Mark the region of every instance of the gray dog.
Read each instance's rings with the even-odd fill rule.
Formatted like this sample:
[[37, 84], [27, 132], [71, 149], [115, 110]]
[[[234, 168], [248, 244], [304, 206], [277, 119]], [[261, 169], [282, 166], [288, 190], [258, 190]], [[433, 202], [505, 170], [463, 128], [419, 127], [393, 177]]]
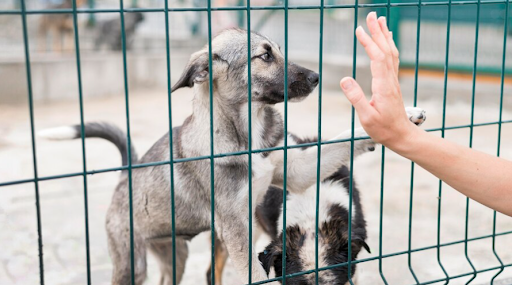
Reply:
[[[122, 28], [120, 18], [116, 18], [114, 19], [107, 20], [98, 23], [97, 33], [95, 41], [95, 49], [98, 50], [105, 46], [111, 50], [118, 51], [122, 50]], [[141, 24], [144, 19], [143, 13], [139, 12], [130, 12], [128, 13], [124, 13], [124, 18], [125, 44], [127, 50], [131, 49], [132, 44], [136, 29]]]
[[[285, 66], [283, 56], [278, 45], [263, 35], [251, 32], [252, 113], [248, 115], [247, 31], [231, 29], [222, 32], [212, 40], [212, 69], [209, 70], [207, 46], [192, 55], [188, 64], [172, 91], [185, 87], [192, 87], [194, 93], [193, 114], [184, 121], [182, 126], [173, 129], [173, 147], [174, 159], [209, 156], [212, 142], [215, 154], [246, 151], [248, 147], [248, 116], [252, 117], [252, 149], [261, 149], [282, 146], [284, 137], [282, 117], [273, 105], [284, 101]], [[215, 215], [215, 230], [224, 244], [243, 281], [248, 280], [248, 268], [249, 249], [252, 247], [252, 281], [265, 280], [269, 277], [258, 259], [258, 255], [248, 241], [248, 209], [256, 209], [270, 185], [282, 186], [284, 172], [283, 151], [275, 151], [252, 154], [252, 182], [248, 176], [248, 155], [219, 157], [214, 159], [214, 176], [215, 210], [210, 207], [210, 160], [198, 160], [178, 163], [174, 166], [176, 258], [176, 280], [181, 281], [188, 253], [187, 241], [201, 232], [210, 230], [212, 209]], [[172, 249], [170, 175], [170, 165], [157, 166], [133, 169], [132, 177], [133, 193], [133, 241], [135, 261], [135, 284], [141, 284], [146, 276], [146, 248], [150, 250], [159, 261], [162, 276], [160, 284], [172, 284]], [[110, 254], [114, 264], [112, 284], [129, 284], [131, 276], [130, 256], [129, 185], [127, 176], [123, 175], [116, 189], [108, 211], [106, 224]], [[316, 182], [316, 147], [304, 149], [296, 148], [288, 150], [287, 163], [287, 190], [293, 193], [300, 193]], [[319, 74], [290, 62], [288, 68], [287, 88], [289, 101], [296, 102], [306, 98], [318, 84]], [[350, 142], [322, 145], [322, 154], [320, 179], [324, 180], [348, 162], [350, 155]], [[117, 144], [126, 162], [126, 137], [114, 127], [107, 124], [86, 124], [84, 136], [89, 137], [102, 137]], [[144, 163], [170, 160], [169, 135], [165, 134], [138, 162], [133, 156], [132, 163]], [[81, 137], [79, 126], [49, 129], [42, 135], [56, 139], [69, 139]], [[372, 140], [356, 140], [354, 148], [356, 156], [374, 148]], [[213, 143], [210, 139], [210, 114], [209, 77], [210, 71], [213, 77]], [[248, 185], [251, 181], [253, 198], [252, 205], [248, 204]], [[362, 129], [356, 129], [355, 137], [367, 136]], [[335, 139], [350, 138], [350, 131], [340, 135]]]

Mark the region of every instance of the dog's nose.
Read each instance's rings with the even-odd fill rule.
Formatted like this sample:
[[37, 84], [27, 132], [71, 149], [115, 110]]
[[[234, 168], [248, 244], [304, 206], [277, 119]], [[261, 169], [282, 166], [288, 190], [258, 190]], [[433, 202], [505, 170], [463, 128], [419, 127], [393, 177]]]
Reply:
[[315, 86], [318, 84], [319, 80], [319, 74], [314, 72], [311, 72], [308, 77], [307, 79], [309, 83]]

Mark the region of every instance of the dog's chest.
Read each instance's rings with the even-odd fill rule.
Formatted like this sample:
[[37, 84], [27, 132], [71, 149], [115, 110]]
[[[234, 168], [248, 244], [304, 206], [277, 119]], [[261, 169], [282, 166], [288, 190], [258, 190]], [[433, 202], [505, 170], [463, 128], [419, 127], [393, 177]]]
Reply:
[[252, 154], [252, 183], [253, 191], [257, 194], [260, 199], [264, 194], [267, 190], [272, 181], [273, 175], [275, 170], [275, 166], [271, 162], [271, 161], [268, 157], [264, 157], [260, 154]]
[[[247, 104], [242, 104], [240, 111], [240, 129], [245, 130], [242, 132], [247, 134], [247, 138], [250, 139], [252, 149], [262, 149], [276, 147], [283, 139], [283, 123], [280, 114], [272, 107], [266, 106], [262, 107], [253, 106], [251, 118], [251, 130], [248, 129], [249, 121], [248, 122], [249, 115], [247, 111]], [[247, 145], [242, 147], [247, 148]]]

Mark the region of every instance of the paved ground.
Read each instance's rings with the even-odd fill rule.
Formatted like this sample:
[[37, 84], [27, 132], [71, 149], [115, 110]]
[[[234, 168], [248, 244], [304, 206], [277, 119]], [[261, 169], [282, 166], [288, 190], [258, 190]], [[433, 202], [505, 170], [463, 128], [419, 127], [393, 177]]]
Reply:
[[[46, 284], [86, 284], [86, 274], [83, 178], [73, 177], [40, 183], [41, 209]], [[39, 272], [34, 191], [32, 183], [0, 188], [0, 284], [38, 284]], [[409, 207], [411, 176], [411, 163], [386, 150], [384, 186], [383, 254], [406, 251], [408, 247]], [[27, 107], [25, 105], [15, 106], [0, 105], [0, 182], [31, 178], [33, 171]], [[87, 177], [89, 211], [90, 259], [93, 284], [109, 284], [111, 265], [107, 250], [104, 226], [105, 213], [119, 173], [105, 173]], [[131, 91], [130, 106], [132, 137], [139, 153], [144, 153], [168, 128], [166, 90]], [[413, 219], [411, 248], [419, 248], [436, 244], [437, 209], [439, 181], [420, 168], [415, 166], [414, 175]], [[380, 148], [374, 153], [366, 154], [356, 161], [354, 171], [361, 190], [364, 208], [368, 223], [369, 239], [372, 254], [360, 253], [360, 259], [379, 255], [379, 220], [381, 152]], [[79, 141], [67, 142], [52, 142], [37, 140], [38, 176], [46, 176], [82, 171], [81, 145]], [[442, 201], [441, 244], [464, 239], [466, 198], [443, 184]], [[339, 92], [325, 91], [322, 108], [322, 128], [324, 137], [331, 137], [350, 127], [350, 106]], [[78, 104], [75, 100], [35, 106], [36, 130], [79, 122]], [[205, 273], [209, 263], [209, 240], [207, 234], [199, 236], [190, 243], [191, 252], [182, 285], [205, 284]], [[85, 117], [87, 121], [107, 120], [125, 127], [124, 97], [120, 96], [85, 101]], [[447, 126], [464, 125], [470, 122], [469, 85], [466, 81], [450, 84], [447, 113]], [[290, 130], [300, 134], [317, 134], [317, 95], [312, 95], [307, 101], [297, 104], [290, 104]], [[441, 126], [442, 112], [441, 92], [431, 80], [422, 78], [418, 104], [428, 111], [427, 129]], [[114, 146], [99, 140], [91, 140], [86, 142], [88, 170], [117, 167], [121, 161]], [[491, 83], [478, 88], [475, 122], [491, 122], [498, 118], [497, 87]], [[436, 260], [436, 249], [412, 253], [411, 258], [412, 269], [421, 282], [442, 278], [443, 274]], [[408, 268], [408, 256], [404, 254], [382, 260], [382, 271], [389, 284], [413, 284], [414, 280]], [[469, 211], [469, 238], [492, 234], [493, 211], [471, 201]], [[450, 276], [472, 272], [464, 254], [464, 243], [441, 247], [441, 261]], [[478, 270], [500, 265], [491, 251], [491, 238], [468, 242], [468, 256]], [[492, 154], [496, 154], [497, 126], [475, 127], [473, 144], [475, 148]], [[173, 121], [177, 126], [191, 111], [191, 92], [183, 90], [173, 94]], [[359, 265], [359, 284], [382, 284], [377, 260]], [[504, 263], [512, 263], [512, 235], [496, 237], [496, 251]], [[512, 160], [512, 123], [503, 126], [501, 155]], [[447, 132], [446, 136], [449, 140], [468, 145], [469, 129], [460, 129]], [[498, 214], [496, 232], [512, 231], [512, 219]], [[147, 284], [156, 284], [158, 280], [156, 266], [151, 258]], [[229, 263], [225, 275], [225, 284], [239, 284]], [[410, 78], [404, 78], [404, 92], [410, 105], [413, 85]], [[497, 270], [479, 274], [473, 284], [485, 284]], [[512, 119], [512, 109], [508, 104], [503, 119]], [[510, 266], [500, 275], [501, 279], [512, 277]], [[465, 284], [467, 277], [452, 280], [449, 284]], [[512, 284], [509, 279], [502, 284]]]

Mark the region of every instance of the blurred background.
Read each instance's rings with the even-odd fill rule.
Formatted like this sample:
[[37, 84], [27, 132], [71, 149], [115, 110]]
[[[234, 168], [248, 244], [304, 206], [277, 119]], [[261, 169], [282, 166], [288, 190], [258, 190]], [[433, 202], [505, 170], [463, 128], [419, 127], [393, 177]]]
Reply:
[[[133, 0], [124, 2], [124, 8], [142, 8], [144, 12], [131, 10], [125, 14], [127, 84], [125, 84], [119, 12], [107, 12], [119, 8], [119, 2], [107, 0], [77, 0], [81, 89], [78, 83], [77, 61], [72, 14], [55, 12], [60, 9], [71, 9], [71, 2], [59, 0], [26, 0], [27, 40], [30, 58], [34, 130], [80, 122], [79, 90], [82, 94], [85, 121], [110, 121], [126, 129], [126, 97], [129, 101], [131, 135], [138, 152], [142, 154], [169, 129], [166, 55], [166, 28], [163, 0]], [[358, 264], [358, 284], [384, 284], [383, 277], [390, 284], [445, 283], [433, 281], [445, 278], [443, 268], [453, 278], [448, 284], [466, 284], [473, 276], [472, 264], [479, 272], [471, 284], [488, 284], [492, 277], [499, 273], [494, 284], [512, 284], [512, 267], [499, 270], [500, 262], [512, 264], [512, 218], [498, 214], [475, 202], [466, 203], [466, 198], [420, 168], [390, 151], [376, 150], [355, 160], [354, 175], [362, 196], [372, 254], [360, 253], [359, 259], [433, 246], [429, 249], [384, 258], [380, 275], [378, 260]], [[391, 2], [389, 21], [399, 47], [401, 64], [400, 79], [406, 105], [418, 105], [427, 111], [426, 129], [450, 128], [444, 134], [447, 139], [512, 160], [512, 60], [512, 33], [504, 32], [505, 23], [511, 24], [512, 13], [506, 18], [507, 4], [481, 0], [479, 18], [476, 2], [452, 1], [449, 42], [447, 42], [449, 6], [422, 0], [421, 13], [415, 2]], [[38, 236], [34, 184], [22, 181], [33, 178], [35, 169], [40, 177], [84, 172], [81, 141], [55, 142], [36, 138], [34, 152], [32, 148], [24, 36], [19, 0], [0, 0], [0, 284], [39, 284]], [[354, 52], [353, 32], [356, 25], [363, 25], [367, 12], [374, 11], [386, 16], [387, 9], [368, 7], [385, 1], [359, 1], [367, 6], [354, 11], [354, 1], [325, 0], [323, 26], [320, 21], [319, 0], [289, 0], [288, 51], [290, 60], [323, 73], [321, 103], [317, 89], [305, 102], [289, 105], [289, 130], [300, 135], [317, 135], [318, 111], [321, 106], [322, 133], [325, 140], [351, 127], [352, 109], [338, 88], [339, 79], [354, 74], [369, 95], [371, 78], [368, 58], [359, 45]], [[111, 271], [104, 227], [105, 213], [120, 173], [106, 172], [88, 176], [86, 191], [82, 175], [39, 182], [39, 187], [45, 280], [47, 284], [87, 284], [85, 203], [88, 207], [87, 223], [92, 284], [109, 284]], [[191, 54], [208, 42], [208, 20], [206, 11], [181, 11], [207, 7], [207, 2], [199, 0], [169, 1], [170, 77], [173, 83], [180, 76]], [[285, 48], [285, 19], [283, 10], [266, 8], [284, 6], [283, 0], [252, 0], [251, 5], [260, 9], [251, 10], [251, 30], [265, 34]], [[209, 265], [209, 234], [203, 234], [193, 240], [183, 284], [206, 284], [206, 271]], [[86, 171], [121, 166], [116, 148], [102, 140], [87, 140], [86, 145]], [[231, 27], [246, 28], [246, 11], [212, 11], [212, 34]], [[191, 112], [192, 91], [180, 90], [171, 95], [173, 125], [180, 125]], [[212, 7], [243, 7], [246, 1], [212, 0]], [[158, 284], [157, 265], [150, 258], [148, 284]], [[235, 273], [228, 262], [224, 278], [225, 284], [238, 284]], [[322, 63], [320, 67], [320, 30], [323, 34]], [[90, 9], [99, 9], [106, 13], [84, 13]], [[444, 68], [447, 61], [448, 69], [446, 85]], [[262, 239], [257, 244], [263, 247], [268, 240]], [[473, 82], [474, 65], [477, 72]], [[466, 237], [474, 240], [464, 243]]]

